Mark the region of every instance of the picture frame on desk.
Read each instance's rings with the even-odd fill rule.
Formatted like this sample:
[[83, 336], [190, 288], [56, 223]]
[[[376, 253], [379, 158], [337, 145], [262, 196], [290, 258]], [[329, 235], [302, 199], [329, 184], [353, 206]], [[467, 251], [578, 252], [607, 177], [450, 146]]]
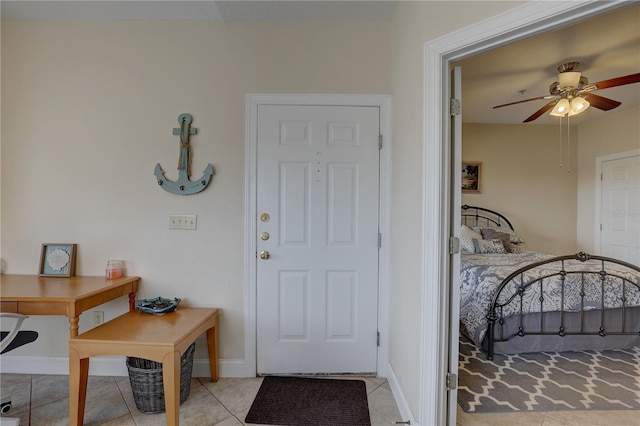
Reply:
[[76, 260], [77, 244], [59, 243], [43, 243], [42, 246], [39, 267], [38, 276], [43, 277], [71, 277], [75, 275], [75, 264]]

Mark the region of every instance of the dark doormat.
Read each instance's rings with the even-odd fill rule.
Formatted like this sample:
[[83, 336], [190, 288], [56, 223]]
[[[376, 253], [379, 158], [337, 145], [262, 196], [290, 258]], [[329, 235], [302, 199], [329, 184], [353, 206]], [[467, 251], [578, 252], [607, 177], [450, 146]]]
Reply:
[[370, 421], [366, 388], [364, 381], [360, 380], [346, 380], [292, 377], [279, 377], [269, 376], [264, 379], [244, 422], [252, 424], [287, 425], [371, 425]]

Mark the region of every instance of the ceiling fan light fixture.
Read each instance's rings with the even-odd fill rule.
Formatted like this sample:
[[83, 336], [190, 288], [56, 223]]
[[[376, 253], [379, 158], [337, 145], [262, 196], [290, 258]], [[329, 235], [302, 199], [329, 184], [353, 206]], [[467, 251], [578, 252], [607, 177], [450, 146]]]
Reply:
[[575, 115], [580, 113], [584, 111], [589, 108], [590, 104], [586, 99], [580, 96], [578, 96], [570, 100], [570, 108], [569, 115]]
[[561, 98], [556, 104], [552, 110], [549, 114], [553, 116], [563, 117], [567, 115], [567, 113], [569, 113], [571, 107], [569, 101], [565, 98]]
[[558, 74], [559, 86], [561, 90], [567, 88], [577, 88], [580, 83], [581, 72], [573, 71], [565, 71], [567, 72], [562, 72]]

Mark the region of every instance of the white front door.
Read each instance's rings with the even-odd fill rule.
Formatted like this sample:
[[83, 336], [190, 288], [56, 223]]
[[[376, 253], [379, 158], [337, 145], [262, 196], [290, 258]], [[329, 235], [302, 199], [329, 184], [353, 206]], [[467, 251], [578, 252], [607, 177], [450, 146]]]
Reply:
[[259, 105], [257, 139], [257, 266], [257, 368], [259, 374], [334, 373], [373, 373], [377, 371], [379, 160], [380, 111], [378, 107], [316, 106]]
[[603, 161], [601, 167], [601, 218], [600, 253], [604, 256], [612, 257], [636, 264], [640, 264], [640, 155], [632, 155], [627, 157]]

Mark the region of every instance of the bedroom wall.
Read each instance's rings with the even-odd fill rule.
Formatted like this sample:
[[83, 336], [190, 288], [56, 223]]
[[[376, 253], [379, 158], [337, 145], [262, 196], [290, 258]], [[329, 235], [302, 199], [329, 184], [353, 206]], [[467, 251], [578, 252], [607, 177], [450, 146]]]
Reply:
[[[2, 196], [0, 256], [7, 274], [37, 274], [42, 242], [78, 243], [77, 275], [103, 275], [107, 259], [124, 259], [128, 274], [142, 276], [139, 297], [181, 297], [185, 305], [222, 307], [220, 345], [222, 374], [228, 373], [227, 366], [244, 359], [244, 158], [245, 94], [251, 93], [390, 93], [390, 23], [341, 22], [295, 23], [225, 23], [212, 21], [116, 22], [2, 22]], [[216, 170], [212, 183], [202, 193], [189, 196], [172, 195], [159, 188], [152, 171], [158, 162], [171, 180], [177, 179], [178, 139], [171, 134], [182, 112], [192, 113], [198, 134], [191, 139], [193, 150], [192, 174], [195, 179], [210, 161]], [[23, 327], [40, 331], [39, 341], [11, 353], [60, 357], [67, 357], [67, 318], [32, 316]], [[168, 214], [197, 214], [197, 231], [168, 230]], [[124, 299], [100, 307], [108, 321], [128, 308]], [[81, 317], [80, 331], [91, 328], [92, 313]]]
[[598, 253], [599, 250], [595, 247], [595, 234], [597, 227], [595, 222], [596, 168], [596, 161], [597, 157], [640, 149], [640, 106], [610, 111], [600, 119], [588, 121], [578, 127], [578, 160], [577, 215], [577, 244], [579, 249], [591, 253]]
[[578, 175], [576, 147], [576, 131], [571, 131], [570, 156], [566, 155], [566, 138], [564, 142], [563, 168], [559, 167], [560, 162], [559, 137], [558, 127], [553, 125], [522, 125], [476, 124], [463, 124], [463, 161], [481, 162], [481, 193], [462, 193], [462, 203], [493, 209], [505, 215], [525, 242], [528, 249], [554, 254], [574, 253], [577, 249], [575, 224], [576, 216]]

